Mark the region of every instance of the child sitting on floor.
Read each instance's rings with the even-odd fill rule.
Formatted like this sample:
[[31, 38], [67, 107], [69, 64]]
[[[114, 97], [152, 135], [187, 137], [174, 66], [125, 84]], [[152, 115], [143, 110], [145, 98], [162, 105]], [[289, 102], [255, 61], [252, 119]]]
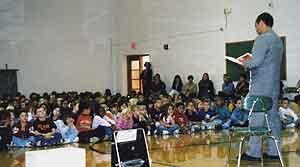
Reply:
[[119, 105], [116, 103], [114, 103], [111, 107], [110, 109], [112, 114], [113, 114], [113, 120], [117, 120], [120, 116], [121, 115], [121, 111]]
[[148, 115], [150, 116], [151, 122], [151, 134], [154, 134], [155, 132], [155, 131], [160, 124], [160, 119], [162, 115], [161, 106], [162, 106], [161, 104], [161, 100], [156, 100], [154, 104], [150, 104], [148, 108]]
[[78, 133], [78, 131], [75, 126], [74, 123], [75, 121], [74, 116], [71, 112], [67, 112], [65, 116], [64, 125], [60, 131], [61, 135], [62, 133], [62, 138], [64, 139], [64, 143], [75, 143], [79, 141], [79, 137], [77, 137]]
[[[189, 121], [189, 125], [191, 132], [195, 132], [195, 130], [198, 130], [198, 126], [199, 128], [202, 120], [200, 119], [199, 112], [195, 107], [194, 103], [191, 101], [187, 103], [187, 106], [186, 113], [185, 113]], [[198, 104], [200, 104], [199, 101]], [[203, 104], [202, 105], [203, 107]]]
[[289, 100], [288, 98], [284, 98], [281, 100], [282, 104], [281, 102], [281, 107], [279, 109], [280, 118], [282, 123], [282, 126], [285, 128], [291, 128], [297, 126], [298, 126], [299, 122], [299, 118], [298, 117], [293, 110], [289, 108]]
[[215, 128], [219, 129], [223, 128], [222, 125], [229, 120], [231, 113], [229, 112], [227, 106], [226, 108], [224, 97], [223, 97], [219, 95], [216, 98], [216, 115], [214, 116], [209, 120], [213, 121], [209, 123], [209, 129], [215, 129]]
[[175, 123], [174, 107], [171, 105], [166, 106], [168, 107], [164, 107], [168, 110], [163, 112], [164, 113], [162, 117], [161, 118], [160, 124], [157, 129], [157, 133], [160, 134], [166, 135], [169, 134], [178, 134], [179, 132], [180, 127]]
[[36, 141], [38, 146], [41, 146], [52, 145], [60, 143], [61, 138], [61, 134], [56, 132], [56, 128], [57, 128], [54, 122], [46, 117], [46, 111], [43, 106], [38, 106], [36, 110], [37, 119], [35, 120], [33, 124], [34, 130], [32, 133], [35, 135], [35, 141]]
[[61, 111], [62, 111], [60, 107], [56, 106], [53, 111], [52, 114], [52, 119], [54, 122], [57, 128], [57, 132], [61, 134], [64, 141], [64, 143], [75, 143], [79, 141], [79, 140], [78, 136], [77, 138], [78, 132], [74, 124], [74, 113], [73, 115], [72, 111], [66, 111], [63, 117], [62, 116]]
[[185, 108], [184, 103], [177, 103], [176, 105], [175, 114], [174, 112], [175, 118], [175, 122], [178, 126], [179, 124], [180, 130], [181, 132], [186, 133], [188, 130], [188, 119], [185, 114]]
[[151, 129], [150, 124], [151, 126], [151, 121], [148, 115], [147, 116], [146, 106], [142, 105], [139, 105], [134, 107], [133, 120], [133, 128], [143, 128], [145, 132], [145, 134], [148, 134], [148, 131]]
[[223, 128], [226, 129], [232, 126], [239, 127], [247, 127], [248, 125], [248, 116], [249, 112], [248, 111], [243, 109], [242, 106], [242, 101], [240, 97], [235, 100], [235, 107], [231, 115], [230, 120], [228, 120], [224, 125], [223, 123]]
[[78, 136], [79, 138], [79, 142], [83, 143], [87, 143], [92, 142], [98, 140], [102, 140], [105, 136], [105, 132], [104, 128], [100, 126], [94, 129], [92, 127], [92, 121], [93, 119], [91, 115], [91, 106], [86, 102], [82, 102], [79, 106], [79, 115], [76, 122], [76, 128], [77, 128], [79, 132]]
[[125, 130], [132, 129], [133, 125], [132, 111], [131, 107], [127, 107], [129, 108], [123, 110], [120, 117], [116, 120], [116, 128], [119, 130]]
[[13, 131], [12, 142], [13, 146], [20, 147], [31, 147], [35, 140], [34, 141], [33, 131], [33, 127], [31, 123], [29, 122], [28, 121], [28, 116], [26, 112], [25, 111], [21, 111], [19, 116], [19, 120], [17, 124], [13, 127]]
[[201, 121], [201, 126], [194, 126], [194, 131], [197, 131], [207, 129], [212, 129], [212, 127], [211, 123], [213, 120], [213, 118], [216, 114], [215, 110], [212, 110], [210, 104], [210, 100], [206, 99], [208, 100], [204, 100], [203, 104], [203, 108], [199, 111], [198, 116], [199, 114], [199, 118], [202, 122]]
[[191, 122], [197, 122], [199, 121], [197, 113], [197, 111], [193, 102], [194, 101], [190, 101], [186, 103], [188, 104], [187, 105], [186, 109], [185, 114], [187, 117], [190, 123]]
[[96, 115], [93, 120], [92, 128], [95, 129], [99, 127], [100, 126], [104, 128], [106, 137], [110, 140], [112, 139], [113, 131], [114, 130], [116, 129], [116, 125], [115, 121], [109, 118], [106, 114], [106, 112], [104, 108], [100, 106], [100, 108], [97, 104], [96, 111]]

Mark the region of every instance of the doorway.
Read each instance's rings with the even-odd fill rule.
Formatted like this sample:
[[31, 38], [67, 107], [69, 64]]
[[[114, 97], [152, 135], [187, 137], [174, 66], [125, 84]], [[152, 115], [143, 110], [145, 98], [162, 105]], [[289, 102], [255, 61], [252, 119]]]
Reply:
[[137, 93], [139, 92], [143, 93], [142, 90], [143, 86], [141, 81], [140, 79], [140, 75], [145, 68], [144, 65], [145, 62], [150, 62], [150, 56], [147, 54], [143, 55], [131, 55], [127, 56], [127, 64], [128, 88], [128, 92], [136, 91]]

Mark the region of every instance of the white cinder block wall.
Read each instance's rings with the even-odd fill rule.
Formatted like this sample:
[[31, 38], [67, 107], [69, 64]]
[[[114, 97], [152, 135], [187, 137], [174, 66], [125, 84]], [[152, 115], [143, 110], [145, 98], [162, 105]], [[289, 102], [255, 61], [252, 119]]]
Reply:
[[[97, 90], [102, 91], [106, 88], [111, 87], [112, 83], [111, 72], [112, 74], [110, 39], [113, 31], [112, 26], [112, 4], [111, 0], [42, 0], [0, 0], [0, 6], [1, 10], [0, 17], [0, 68], [4, 68], [6, 63], [11, 68], [19, 69], [18, 76], [18, 80], [19, 90], [28, 95], [31, 91], [41, 92], [54, 90], [59, 91], [71, 90], [84, 91], [88, 90], [95, 91]], [[23, 9], [23, 12], [19, 12], [16, 7]]]
[[[33, 91], [43, 92], [44, 91], [81, 90], [103, 91], [106, 87], [122, 93], [127, 93], [126, 55], [149, 53], [154, 67], [154, 71], [160, 73], [169, 88], [175, 74], [181, 74], [185, 79], [189, 74], [193, 74], [197, 82], [204, 72], [209, 73], [217, 88], [221, 88], [222, 76], [225, 71], [225, 42], [240, 41], [255, 38], [254, 21], [257, 15], [264, 11], [272, 13], [275, 19], [275, 30], [278, 34], [287, 36], [287, 59], [288, 85], [293, 86], [300, 79], [299, 68], [299, 50], [300, 36], [297, 32], [300, 28], [300, 24], [297, 19], [300, 2], [296, 0], [198, 0], [100, 0], [25, 0], [1, 0], [0, 5], [1, 9], [0, 18], [0, 68], [4, 68], [5, 63], [11, 68], [21, 69], [18, 74], [19, 90], [24, 93], [28, 94]], [[225, 29], [225, 21], [224, 8], [231, 8], [232, 12], [228, 17], [228, 25]], [[131, 49], [129, 44], [133, 41], [137, 41], [137, 49]], [[163, 44], [169, 44], [170, 49], [167, 51], [163, 50]], [[225, 31], [218, 31], [222, 27]], [[272, 3], [271, 8], [268, 3]]]
[[[280, 35], [287, 36], [287, 73], [288, 79], [286, 84], [290, 86], [294, 86], [300, 78], [299, 69], [300, 59], [298, 55], [300, 49], [299, 46], [300, 35], [295, 31], [300, 28], [300, 24], [297, 21], [297, 12], [300, 8], [300, 1], [294, 0], [280, 1], [282, 0], [246, 0], [242, 1], [238, 0], [190, 0], [186, 1], [176, 0], [163, 0], [157, 1], [141, 0], [129, 0], [120, 2], [117, 17], [120, 20], [119, 39], [114, 41], [113, 50], [113, 56], [117, 57], [116, 66], [121, 68], [116, 75], [118, 80], [116, 90], [125, 92], [127, 91], [126, 76], [126, 63], [124, 55], [133, 54], [150, 53], [154, 68], [154, 71], [160, 73], [169, 88], [175, 74], [181, 74], [185, 79], [189, 74], [193, 74], [198, 82], [204, 72], [208, 72], [217, 89], [221, 89], [222, 76], [225, 72], [225, 43], [230, 42], [254, 39], [256, 35], [254, 24], [257, 15], [265, 11], [270, 13], [274, 16], [275, 22], [274, 30]], [[224, 8], [231, 8], [232, 12], [228, 17], [227, 29], [225, 26], [225, 21]], [[130, 49], [130, 41], [137, 41], [137, 50]], [[168, 51], [163, 50], [163, 44], [168, 43], [170, 48]], [[217, 31], [221, 27], [225, 28], [224, 31]], [[131, 19], [134, 18], [135, 22]]]

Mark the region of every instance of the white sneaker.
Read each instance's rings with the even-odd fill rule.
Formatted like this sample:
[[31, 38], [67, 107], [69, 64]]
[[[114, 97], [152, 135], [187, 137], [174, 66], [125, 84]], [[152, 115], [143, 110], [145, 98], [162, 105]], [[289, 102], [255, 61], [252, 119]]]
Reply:
[[163, 131], [162, 132], [163, 135], [168, 135], [169, 133], [169, 132], [165, 130]]
[[91, 143], [99, 141], [99, 138], [95, 137], [91, 138], [90, 137], [90, 141]]
[[295, 123], [292, 123], [286, 126], [288, 128], [294, 128], [296, 126]]

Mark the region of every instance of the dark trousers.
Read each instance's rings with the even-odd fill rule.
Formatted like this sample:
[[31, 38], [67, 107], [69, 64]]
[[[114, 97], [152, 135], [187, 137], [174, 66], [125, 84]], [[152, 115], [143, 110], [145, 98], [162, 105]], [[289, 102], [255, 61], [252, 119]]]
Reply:
[[79, 139], [79, 142], [82, 143], [89, 143], [91, 138], [96, 137], [100, 139], [101, 140], [103, 140], [105, 136], [105, 129], [101, 126], [100, 126], [95, 129], [87, 131], [81, 132], [80, 131], [78, 135]]

